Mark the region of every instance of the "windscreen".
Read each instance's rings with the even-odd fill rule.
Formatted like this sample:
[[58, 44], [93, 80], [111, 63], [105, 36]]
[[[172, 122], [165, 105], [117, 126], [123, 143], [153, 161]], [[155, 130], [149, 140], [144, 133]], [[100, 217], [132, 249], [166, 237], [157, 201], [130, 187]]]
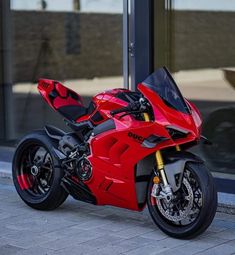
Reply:
[[166, 105], [178, 111], [189, 114], [191, 112], [190, 111], [183, 97], [174, 80], [169, 72], [166, 67], [164, 67], [159, 69], [153, 73], [145, 80], [141, 83], [159, 95]]

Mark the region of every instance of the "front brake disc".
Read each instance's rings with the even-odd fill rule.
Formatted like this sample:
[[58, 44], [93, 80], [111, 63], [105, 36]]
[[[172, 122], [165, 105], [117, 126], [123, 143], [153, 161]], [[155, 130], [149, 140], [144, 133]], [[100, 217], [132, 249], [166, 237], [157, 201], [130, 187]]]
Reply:
[[188, 195], [184, 197], [186, 205], [182, 208], [181, 208], [176, 211], [174, 209], [174, 202], [172, 201], [167, 202], [165, 199], [157, 199], [156, 204], [159, 210], [164, 217], [169, 220], [174, 222], [178, 222], [186, 218], [191, 212], [192, 206], [193, 206], [194, 196], [193, 191], [189, 182], [186, 178], [183, 178], [182, 184], [185, 186]]

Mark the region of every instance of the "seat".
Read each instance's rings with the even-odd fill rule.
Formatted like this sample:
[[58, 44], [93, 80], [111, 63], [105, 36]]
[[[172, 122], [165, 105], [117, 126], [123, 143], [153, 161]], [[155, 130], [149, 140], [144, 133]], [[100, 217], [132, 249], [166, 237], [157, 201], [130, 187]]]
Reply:
[[67, 119], [75, 121], [81, 117], [86, 115], [87, 113], [87, 108], [83, 106], [69, 105], [65, 106], [63, 106], [59, 108], [58, 107], [58, 112], [62, 115]]
[[85, 107], [82, 102], [82, 99], [77, 93], [70, 89], [64, 86], [60, 83], [55, 81], [54, 88], [49, 94], [50, 100], [54, 108], [62, 115], [67, 119], [71, 121], [75, 121], [83, 116], [89, 114], [94, 110], [94, 106], [92, 102], [90, 104], [88, 108]]

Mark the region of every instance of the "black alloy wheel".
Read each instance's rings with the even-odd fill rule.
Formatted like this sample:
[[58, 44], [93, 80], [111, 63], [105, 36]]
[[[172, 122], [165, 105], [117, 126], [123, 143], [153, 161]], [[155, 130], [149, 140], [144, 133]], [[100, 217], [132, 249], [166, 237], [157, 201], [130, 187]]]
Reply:
[[[172, 195], [174, 195], [173, 199], [169, 201], [163, 198], [157, 198], [152, 195], [154, 174], [152, 177], [149, 184], [147, 202], [150, 214], [156, 225], [164, 232], [172, 237], [188, 239], [195, 237], [205, 231], [211, 223], [215, 215], [217, 207], [217, 193], [212, 176], [203, 163], [187, 163], [184, 172], [181, 188]], [[161, 185], [159, 188], [159, 195], [161, 190]]]
[[26, 204], [33, 208], [41, 210], [51, 210], [56, 208], [62, 204], [66, 199], [68, 195], [61, 185], [61, 180], [64, 174], [62, 169], [60, 167], [60, 163], [53, 150], [53, 146], [56, 146], [49, 138], [44, 131], [36, 131], [24, 137], [20, 142], [17, 148], [14, 156], [12, 170], [14, 185], [19, 195]]

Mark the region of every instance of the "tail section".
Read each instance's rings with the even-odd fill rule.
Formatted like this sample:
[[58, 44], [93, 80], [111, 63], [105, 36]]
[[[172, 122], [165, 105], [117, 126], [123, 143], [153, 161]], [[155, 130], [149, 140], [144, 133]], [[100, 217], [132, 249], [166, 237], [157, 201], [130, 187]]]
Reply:
[[40, 93], [47, 103], [55, 110], [59, 112], [66, 118], [71, 120], [75, 120], [85, 114], [87, 110], [83, 105], [81, 97], [77, 93], [70, 89], [66, 87], [57, 81], [46, 79], [40, 79], [38, 83], [38, 89]]

